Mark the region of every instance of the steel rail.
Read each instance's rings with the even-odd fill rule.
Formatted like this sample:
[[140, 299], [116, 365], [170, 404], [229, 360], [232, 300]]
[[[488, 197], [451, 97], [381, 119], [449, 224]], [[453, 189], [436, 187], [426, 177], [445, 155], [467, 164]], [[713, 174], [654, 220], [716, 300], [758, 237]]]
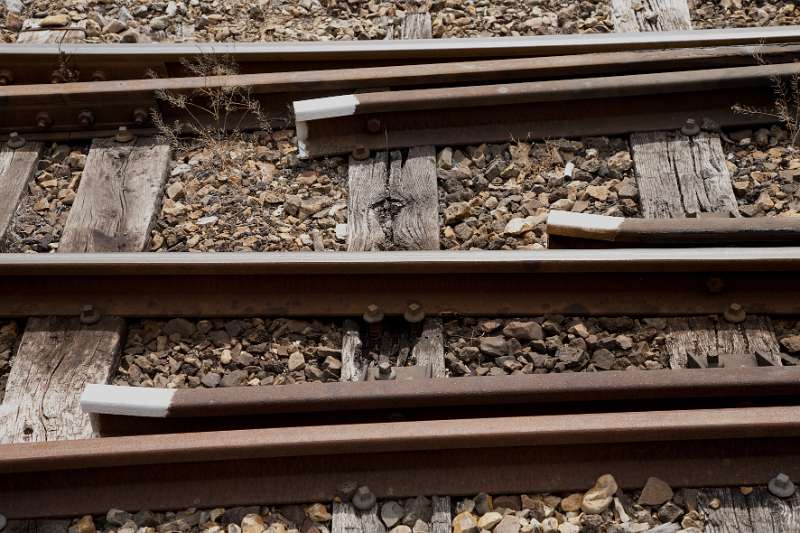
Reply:
[[738, 485], [763, 484], [779, 470], [793, 477], [800, 476], [800, 406], [747, 407], [743, 408], [603, 413], [341, 425], [105, 438], [88, 440], [0, 445], [0, 512], [12, 519], [97, 514], [113, 507], [131, 509], [161, 509], [270, 502], [274, 504], [332, 500], [343, 481], [368, 485], [378, 497], [401, 497], [430, 494], [520, 493], [585, 489], [598, 475], [612, 471], [622, 488], [641, 487], [648, 476], [657, 476], [673, 486]]
[[800, 249], [771, 247], [754, 249], [718, 248], [631, 250], [476, 251], [462, 252], [293, 253], [289, 252], [204, 254], [185, 253], [29, 254], [0, 254], [0, 316], [18, 317], [45, 315], [78, 315], [83, 305], [92, 305], [101, 313], [123, 316], [360, 316], [369, 304], [379, 304], [388, 315], [401, 315], [412, 300], [421, 303], [429, 315], [533, 316], [548, 313], [599, 315], [672, 315], [722, 313], [735, 301], [751, 313], [800, 314], [800, 286], [795, 282], [800, 265]]
[[317, 383], [300, 386], [253, 387], [209, 389], [161, 389], [104, 385], [88, 385], [81, 398], [81, 409], [90, 415], [94, 431], [101, 436], [133, 435], [255, 428], [396, 420], [443, 419], [456, 406], [473, 418], [500, 416], [631, 410], [631, 400], [635, 400], [635, 410], [675, 409], [679, 407], [768, 403], [789, 401], [800, 394], [800, 369], [792, 367], [763, 367], [759, 368], [717, 368], [684, 370], [622, 371], [536, 375], [515, 375], [499, 377]]
[[385, 149], [434, 144], [466, 144], [482, 142], [506, 142], [514, 138], [577, 136], [680, 128], [689, 119], [710, 119], [718, 125], [729, 126], [769, 121], [767, 117], [734, 113], [735, 103], [770, 109], [774, 99], [771, 88], [774, 79], [800, 74], [800, 64], [793, 63], [574, 79], [427, 89], [374, 92], [296, 101], [294, 107], [300, 154], [312, 157], [350, 152], [356, 148]]
[[561, 211], [550, 211], [547, 220], [548, 248], [574, 248], [579, 244], [586, 247], [652, 247], [656, 246], [677, 247], [717, 245], [745, 246], [787, 246], [800, 244], [800, 218], [785, 217], [730, 218], [710, 217], [673, 219], [648, 219], [628, 218]]
[[[757, 56], [769, 63], [792, 62], [800, 53], [800, 45], [735, 46], [594, 53], [575, 55], [361, 68], [282, 72], [196, 77], [157, 78], [0, 86], [0, 132], [38, 133], [83, 131], [89, 133], [121, 126], [140, 127], [150, 121], [141, 119], [150, 108], [157, 108], [171, 121], [188, 119], [177, 109], [173, 109], [154, 98], [154, 91], [179, 92], [188, 96], [201, 98], [200, 89], [246, 87], [269, 116], [288, 120], [291, 101], [301, 97], [310, 98], [371, 88], [438, 87], [469, 83], [516, 82], [540, 79], [645, 73], [755, 65]], [[50, 119], [46, 130], [36, 125], [39, 113], [47, 113]], [[91, 124], [85, 123], [87, 112], [92, 118]]]
[[780, 42], [800, 42], [800, 26], [776, 26], [774, 27], [617, 34], [589, 34], [453, 39], [298, 42], [244, 43], [185, 43], [91, 44], [66, 43], [58, 44], [0, 44], [0, 63], [10, 71], [15, 83], [49, 83], [53, 71], [65, 59], [79, 72], [81, 81], [89, 81], [97, 71], [103, 72], [107, 79], [140, 78], [147, 69], [175, 76], [182, 72], [179, 60], [200, 56], [229, 56], [239, 63], [243, 72], [259, 72], [329, 68], [349, 68], [408, 63], [576, 54], [580, 53], [732, 45], [756, 45]]

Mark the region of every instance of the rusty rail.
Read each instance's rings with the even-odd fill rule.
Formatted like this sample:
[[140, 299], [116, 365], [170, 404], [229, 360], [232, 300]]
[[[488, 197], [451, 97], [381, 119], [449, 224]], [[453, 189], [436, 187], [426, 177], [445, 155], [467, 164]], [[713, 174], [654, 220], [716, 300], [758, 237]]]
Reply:
[[0, 63], [11, 75], [10, 83], [29, 84], [50, 83], [54, 72], [65, 58], [76, 72], [80, 81], [132, 79], [140, 78], [149, 70], [164, 77], [187, 75], [179, 61], [200, 56], [230, 57], [238, 63], [243, 73], [352, 68], [432, 62], [562, 55], [584, 53], [736, 45], [753, 45], [800, 42], [800, 26], [773, 27], [624, 34], [577, 34], [573, 35], [454, 39], [306, 42], [234, 43], [46, 44], [0, 44]]
[[538, 375], [515, 375], [500, 377], [318, 383], [295, 386], [254, 387], [210, 389], [160, 389], [89, 384], [81, 397], [82, 410], [91, 415], [93, 430], [103, 436], [138, 435], [145, 434], [384, 421], [389, 420], [428, 420], [445, 418], [456, 407], [474, 417], [613, 411], [631, 409], [631, 401], [635, 399], [635, 410], [674, 409], [678, 407], [729, 405], [739, 403], [750, 405], [771, 405], [797, 397], [800, 392], [800, 369], [793, 367], [764, 367], [760, 368], [722, 368], [685, 370], [619, 371]]
[[729, 218], [711, 217], [672, 219], [639, 219], [560, 211], [550, 211], [547, 221], [548, 248], [555, 249], [560, 248], [649, 247], [725, 246], [797, 246], [800, 242], [800, 218], [792, 217]]
[[614, 134], [679, 128], [693, 118], [698, 124], [710, 121], [717, 126], [737, 126], [770, 121], [765, 116], [736, 114], [732, 108], [736, 103], [769, 109], [774, 98], [770, 89], [773, 79], [800, 74], [800, 65], [794, 63], [576, 79], [365, 93], [296, 101], [294, 107], [300, 154], [310, 157], [351, 152], [357, 148], [377, 150], [436, 144], [454, 145], [487, 142], [506, 142], [512, 139]]
[[0, 512], [13, 519], [104, 513], [109, 508], [150, 509], [322, 501], [331, 500], [342, 482], [366, 483], [378, 497], [403, 497], [421, 494], [474, 494], [480, 491], [510, 493], [566, 491], [585, 488], [600, 474], [613, 471], [621, 487], [641, 487], [648, 476], [657, 476], [673, 486], [741, 485], [762, 484], [779, 470], [793, 477], [800, 476], [800, 406], [776, 406], [729, 409], [692, 409], [676, 411], [621, 412], [340, 425], [107, 438], [77, 441], [0, 445]]
[[[195, 92], [203, 88], [248, 87], [267, 115], [275, 119], [289, 120], [288, 110], [293, 99], [317, 97], [372, 88], [393, 89], [408, 87], [426, 88], [468, 84], [481, 84], [501, 81], [507, 83], [545, 79], [662, 72], [756, 65], [756, 55], [769, 63], [791, 63], [800, 52], [800, 45], [773, 45], [626, 51], [511, 59], [419, 64], [384, 67], [291, 71], [220, 76], [156, 78], [27, 85], [19, 83], [0, 87], [0, 98], [6, 105], [0, 107], [0, 133], [16, 132], [35, 135], [65, 133], [89, 135], [123, 126], [132, 128], [148, 126], [147, 110], [157, 107], [169, 121], [188, 119], [177, 109], [173, 109], [154, 98], [154, 91], [166, 90], [200, 98]], [[36, 117], [45, 112], [51, 118], [46, 129], [38, 127]]]
[[158, 254], [143, 253], [0, 255], [0, 316], [78, 315], [83, 306], [92, 305], [98, 312], [121, 316], [360, 316], [369, 304], [378, 303], [388, 315], [401, 315], [412, 301], [420, 302], [429, 315], [532, 316], [549, 313], [597, 315], [623, 314], [672, 316], [686, 314], [722, 313], [735, 301], [749, 312], [765, 314], [800, 314], [800, 286], [795, 282], [800, 265], [800, 251], [796, 248], [699, 248], [683, 249], [509, 251], [338, 253], [295, 252], [203, 254], [180, 253]]

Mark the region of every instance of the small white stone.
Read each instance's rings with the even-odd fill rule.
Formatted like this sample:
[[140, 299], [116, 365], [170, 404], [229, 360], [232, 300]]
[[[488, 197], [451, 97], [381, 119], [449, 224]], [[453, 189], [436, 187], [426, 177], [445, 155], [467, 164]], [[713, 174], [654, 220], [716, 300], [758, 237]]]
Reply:
[[218, 217], [214, 215], [211, 216], [203, 217], [197, 220], [196, 224], [201, 225], [210, 225], [215, 223], [218, 221]]
[[335, 236], [337, 240], [343, 242], [347, 240], [348, 230], [348, 224], [346, 223], [335, 224]]

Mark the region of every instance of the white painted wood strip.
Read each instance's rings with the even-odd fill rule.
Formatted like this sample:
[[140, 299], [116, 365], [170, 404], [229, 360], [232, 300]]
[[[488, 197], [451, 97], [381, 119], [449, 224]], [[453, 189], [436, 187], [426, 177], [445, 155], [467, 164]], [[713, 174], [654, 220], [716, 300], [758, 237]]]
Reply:
[[416, 366], [422, 367], [427, 369], [428, 376], [432, 378], [441, 378], [446, 377], [446, 370], [444, 356], [444, 343], [442, 325], [441, 319], [435, 318], [427, 318], [424, 322], [422, 334], [415, 345], [412, 352], [416, 362]]
[[342, 367], [340, 377], [340, 381], [344, 382], [353, 381], [363, 381], [366, 375], [367, 367], [361, 356], [362, 346], [358, 324], [355, 321], [349, 320], [344, 321], [344, 332], [342, 344]]
[[149, 138], [139, 138], [129, 143], [118, 143], [111, 139], [95, 139], [88, 155], [76, 198], [69, 215], [59, 247], [60, 252], [130, 251], [143, 251], [149, 239], [150, 228], [160, 203], [161, 193], [166, 181], [170, 159], [170, 147]]
[[548, 212], [546, 233], [550, 235], [585, 237], [591, 235], [608, 240], [613, 240], [626, 218], [586, 213], [581, 213], [566, 211], [552, 210]]
[[105, 384], [87, 384], [79, 400], [83, 412], [89, 414], [104, 414], [158, 418], [163, 418], [167, 416], [177, 389], [117, 386]]
[[42, 143], [36, 142], [27, 142], [23, 147], [13, 149], [4, 143], [0, 149], [0, 244], [5, 238], [7, 232], [22, 196], [26, 191], [26, 187], [34, 175], [37, 165], [42, 153]]

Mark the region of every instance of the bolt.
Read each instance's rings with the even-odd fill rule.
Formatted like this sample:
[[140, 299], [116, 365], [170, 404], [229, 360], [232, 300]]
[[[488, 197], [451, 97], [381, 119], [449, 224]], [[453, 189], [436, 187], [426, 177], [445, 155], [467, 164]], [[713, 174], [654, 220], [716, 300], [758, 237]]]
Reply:
[[707, 354], [707, 367], [710, 368], [718, 368], [722, 365], [720, 365], [720, 361], [719, 354]]
[[691, 137], [699, 134], [701, 130], [695, 119], [691, 118], [688, 118], [683, 126], [682, 125], [681, 132], [685, 135]]
[[378, 371], [376, 379], [381, 380], [391, 380], [395, 379], [396, 375], [394, 369], [388, 361], [382, 361], [377, 365]]
[[82, 127], [87, 128], [91, 127], [94, 124], [95, 120], [93, 113], [89, 110], [81, 110], [78, 115], [78, 121]]
[[141, 108], [135, 108], [132, 114], [132, 119], [135, 125], [141, 126], [147, 121], [148, 117], [148, 113], [145, 109]]
[[353, 481], [347, 481], [340, 484], [337, 488], [337, 496], [339, 496], [341, 500], [345, 502], [349, 502], [352, 498], [358, 487], [357, 482]]
[[735, 324], [744, 322], [746, 318], [746, 313], [744, 309], [740, 304], [736, 303], [731, 303], [727, 310], [724, 312], [724, 316], [725, 320], [731, 323]]
[[373, 133], [379, 133], [382, 129], [382, 124], [380, 119], [373, 117], [368, 120], [366, 126], [368, 132]]
[[796, 489], [795, 485], [787, 475], [783, 473], [779, 473], [773, 478], [768, 481], [768, 490], [774, 495], [781, 498], [786, 498], [790, 497], [794, 494]]
[[365, 160], [369, 158], [370, 152], [366, 147], [362, 145], [357, 145], [353, 150], [351, 154], [354, 160], [360, 161]]
[[95, 324], [100, 321], [101, 315], [97, 311], [92, 305], [84, 305], [81, 310], [80, 316], [80, 320], [81, 324], [90, 325]]
[[107, 77], [104, 71], [100, 70], [97, 70], [92, 73], [91, 78], [92, 81], [106, 81]]
[[417, 337], [421, 336], [422, 330], [422, 325], [425, 318], [425, 313], [422, 305], [416, 302], [410, 302], [408, 305], [404, 313], [404, 319], [411, 325], [411, 332], [413, 336]]
[[0, 69], [0, 85], [7, 85], [13, 83], [14, 79], [13, 74], [9, 69]]
[[132, 141], [135, 137], [127, 128], [126, 126], [119, 126], [118, 131], [114, 138], [115, 141], [121, 143], [126, 143]]
[[368, 330], [369, 344], [374, 347], [378, 345], [382, 334], [382, 321], [384, 317], [384, 313], [378, 305], [374, 304], [367, 305], [367, 310], [362, 316], [365, 321], [368, 325]]
[[721, 277], [714, 276], [709, 276], [706, 281], [706, 287], [710, 293], [720, 293], [724, 287], [724, 283]]
[[17, 149], [22, 147], [26, 144], [26, 140], [16, 132], [10, 132], [7, 144], [9, 148], [13, 149]]
[[53, 123], [51, 116], [46, 112], [39, 112], [36, 116], [36, 122], [37, 126], [41, 129], [46, 129], [51, 127]]
[[352, 504], [357, 510], [364, 511], [370, 511], [376, 504], [376, 497], [367, 486], [359, 486], [356, 490], [352, 498]]

